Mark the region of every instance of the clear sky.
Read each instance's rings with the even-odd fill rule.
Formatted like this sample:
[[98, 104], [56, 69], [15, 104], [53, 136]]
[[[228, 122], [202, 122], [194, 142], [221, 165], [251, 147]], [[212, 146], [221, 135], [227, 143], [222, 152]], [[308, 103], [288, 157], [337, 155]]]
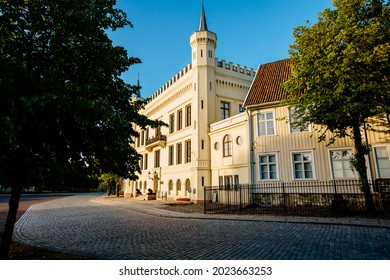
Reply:
[[[306, 19], [313, 23], [317, 22], [317, 14], [324, 9], [332, 6], [332, 0], [204, 0], [208, 30], [217, 34], [217, 47], [215, 56], [219, 59], [256, 69], [261, 64], [287, 58], [289, 46], [293, 43], [292, 33], [294, 28], [301, 25], [306, 25]], [[115, 45], [123, 45], [128, 51], [129, 55], [140, 58], [143, 63], [134, 65], [123, 75], [123, 79], [130, 84], [136, 84], [139, 72], [142, 97], [148, 97], [188, 64], [191, 63], [191, 49], [189, 43], [190, 35], [198, 29], [202, 0], [117, 0], [117, 7], [125, 11], [134, 27], [117, 30], [109, 35]]]

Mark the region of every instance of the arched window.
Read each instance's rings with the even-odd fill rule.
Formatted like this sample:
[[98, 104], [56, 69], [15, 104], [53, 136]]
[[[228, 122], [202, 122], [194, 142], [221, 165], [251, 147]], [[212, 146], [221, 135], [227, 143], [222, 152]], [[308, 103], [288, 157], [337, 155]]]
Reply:
[[185, 195], [187, 196], [190, 191], [191, 193], [191, 186], [190, 181], [188, 178], [185, 182]]
[[223, 156], [225, 157], [232, 156], [232, 137], [230, 135], [226, 135], [223, 139]]
[[181, 193], [181, 183], [180, 179], [178, 179], [176, 185], [176, 195], [180, 195]]
[[169, 180], [168, 185], [168, 195], [172, 195], [173, 193], [173, 181], [171, 180]]

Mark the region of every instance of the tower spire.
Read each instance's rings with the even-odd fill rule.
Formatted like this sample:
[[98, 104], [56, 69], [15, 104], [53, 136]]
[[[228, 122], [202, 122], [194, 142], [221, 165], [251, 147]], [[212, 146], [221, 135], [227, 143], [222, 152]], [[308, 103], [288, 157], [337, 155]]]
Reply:
[[137, 90], [136, 94], [138, 98], [141, 98], [141, 91], [140, 88], [141, 90], [139, 78], [140, 74], [138, 72], [137, 86]]
[[204, 1], [202, 1], [202, 8], [201, 12], [199, 28], [198, 31], [208, 31], [207, 25], [205, 12], [204, 7]]

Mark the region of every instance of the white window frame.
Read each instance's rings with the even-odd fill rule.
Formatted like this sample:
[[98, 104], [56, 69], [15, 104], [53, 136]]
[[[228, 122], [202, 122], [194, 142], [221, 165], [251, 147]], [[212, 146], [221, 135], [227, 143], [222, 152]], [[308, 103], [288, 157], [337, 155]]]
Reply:
[[[276, 132], [276, 116], [275, 110], [265, 110], [263, 111], [259, 111], [257, 114], [257, 133], [258, 137], [262, 137], [273, 136], [277, 135]], [[267, 122], [271, 122], [266, 119], [261, 121], [261, 122], [265, 122], [266, 128], [266, 134], [264, 135], [260, 135], [260, 115], [264, 114], [266, 118], [266, 116], [268, 113], [272, 113], [272, 121], [273, 127], [272, 125], [273, 130], [273, 134], [269, 134], [268, 131], [267, 126]]]
[[223, 138], [222, 143], [223, 141], [223, 157], [232, 157], [233, 153], [233, 138], [230, 134], [226, 134]]
[[[278, 154], [276, 153], [272, 153], [264, 153], [258, 154], [257, 160], [258, 158], [258, 180], [261, 181], [278, 181], [279, 179], [279, 169]], [[263, 156], [267, 156], [267, 157], [271, 156], [275, 156], [276, 174], [276, 178], [274, 179], [269, 178], [267, 179], [262, 179], [261, 172], [261, 157]], [[268, 178], [270, 173], [269, 170], [269, 159], [268, 157], [267, 168], [268, 176]]]
[[[328, 149], [329, 167], [329, 168], [331, 175], [332, 180], [355, 180], [359, 178], [358, 173], [354, 170], [352, 166], [351, 165], [351, 169], [354, 175], [354, 177], [346, 178], [348, 177], [340, 178], [335, 178], [333, 166], [333, 161], [331, 153], [333, 152], [340, 151], [350, 151], [352, 156], [353, 156], [354, 150], [352, 147], [345, 147], [341, 148], [336, 148]], [[343, 167], [343, 172], [345, 176], [344, 170], [345, 171]], [[343, 161], [345, 160], [340, 160]], [[344, 165], [343, 166], [344, 168]]]
[[381, 179], [389, 179], [385, 177], [380, 177], [379, 171], [378, 160], [376, 150], [378, 148], [385, 148], [387, 151], [388, 159], [390, 164], [390, 146], [388, 145], [378, 145], [373, 147], [373, 153], [374, 157], [375, 169], [376, 178]]
[[[295, 181], [316, 180], [316, 174], [315, 169], [316, 171], [315, 165], [315, 161], [314, 154], [313, 150], [303, 150], [301, 151], [291, 151], [290, 155], [291, 165], [292, 175], [292, 179]], [[295, 173], [295, 166], [294, 155], [297, 154], [307, 154], [305, 153], [310, 153], [312, 158], [311, 162], [312, 166], [312, 174], [313, 174], [312, 178], [305, 178], [303, 175], [303, 178], [296, 178]], [[305, 171], [304, 170], [304, 169], [302, 171], [304, 176]], [[303, 161], [302, 163], [304, 163]]]

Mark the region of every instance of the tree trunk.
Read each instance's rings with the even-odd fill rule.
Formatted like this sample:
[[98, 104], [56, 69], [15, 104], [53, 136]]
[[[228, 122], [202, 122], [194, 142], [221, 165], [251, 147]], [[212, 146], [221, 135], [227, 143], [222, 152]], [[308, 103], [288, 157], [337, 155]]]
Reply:
[[19, 208], [19, 203], [21, 195], [21, 192], [22, 188], [18, 186], [14, 187], [12, 187], [12, 191], [11, 196], [9, 203], [9, 209], [3, 235], [1, 242], [0, 251], [0, 259], [4, 260], [9, 258], [9, 252], [13, 234], [13, 232], [16, 220], [18, 208]]
[[368, 154], [368, 143], [364, 144], [362, 140], [362, 137], [360, 129], [361, 126], [357, 123], [353, 126], [353, 133], [354, 143], [356, 151], [355, 156], [355, 162], [354, 166], [358, 173], [359, 173], [360, 181], [361, 188], [364, 193], [365, 199], [365, 203], [367, 211], [372, 213], [375, 212], [374, 202], [369, 183], [367, 173], [367, 168], [365, 159], [365, 155]]

